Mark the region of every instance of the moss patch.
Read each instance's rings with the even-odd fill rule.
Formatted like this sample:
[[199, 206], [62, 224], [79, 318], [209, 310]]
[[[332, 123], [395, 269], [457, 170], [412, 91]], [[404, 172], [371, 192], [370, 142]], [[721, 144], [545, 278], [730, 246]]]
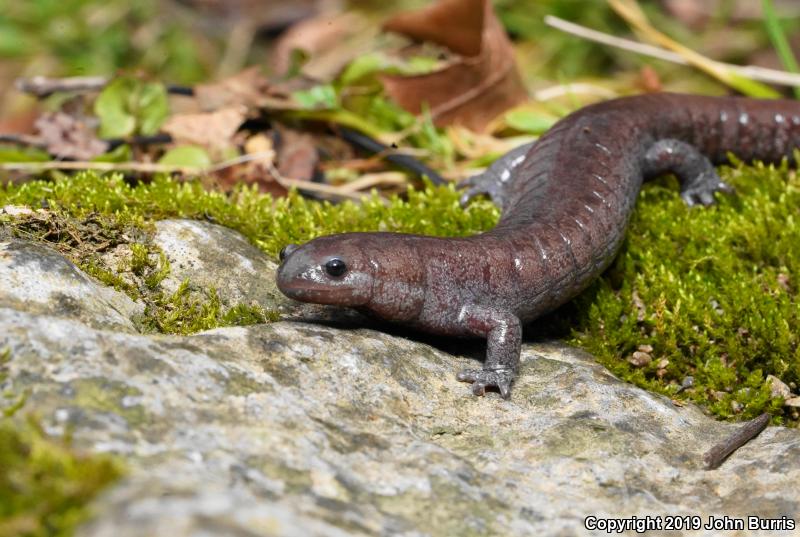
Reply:
[[[796, 392], [800, 378], [800, 311], [798, 304], [800, 245], [800, 179], [786, 167], [745, 166], [740, 163], [721, 171], [738, 190], [737, 196], [723, 197], [715, 207], [687, 209], [679, 198], [675, 181], [670, 179], [645, 185], [622, 252], [612, 268], [583, 295], [545, 321], [536, 324], [587, 349], [617, 375], [640, 386], [680, 399], [696, 401], [721, 418], [747, 418], [769, 409], [783, 422], [797, 424], [798, 414], [783, 407], [780, 398], [772, 398], [765, 377], [772, 373]], [[178, 183], [162, 176], [147, 184], [130, 185], [120, 177], [84, 173], [60, 182], [36, 182], [0, 189], [0, 205], [17, 204], [37, 207], [43, 202], [76, 219], [96, 214], [145, 229], [154, 219], [181, 217], [209, 220], [237, 230], [273, 257], [287, 242], [303, 242], [320, 235], [346, 231], [379, 230], [455, 236], [475, 233], [494, 226], [499, 212], [487, 201], [477, 201], [462, 211], [455, 189], [429, 187], [385, 202], [373, 196], [361, 204], [345, 203], [338, 205], [308, 200], [295, 194], [276, 200], [243, 186], [228, 194], [207, 191], [198, 183]], [[259, 320], [262, 313], [242, 310], [220, 315], [210, 289], [206, 306], [173, 305], [177, 311], [195, 311], [190, 322], [183, 323], [162, 314], [153, 329], [183, 333], [216, 325], [226, 315]], [[643, 348], [647, 362], [634, 365], [628, 360]], [[184, 300], [179, 296], [163, 299], [166, 303]], [[138, 266], [147, 267], [143, 254]]]
[[[627, 236], [626, 246], [610, 271], [577, 301], [578, 327], [572, 338], [616, 374], [643, 387], [703, 405], [717, 416], [751, 418], [767, 410], [797, 424], [797, 412], [783, 412], [781, 398], [772, 398], [766, 376], [771, 373], [787, 384], [796, 394], [800, 378], [800, 200], [800, 179], [786, 165], [776, 168], [759, 165], [749, 167], [739, 163], [732, 168], [722, 168], [723, 176], [737, 188], [737, 196], [720, 196], [718, 205], [708, 208], [687, 209], [676, 195], [677, 184], [671, 179], [644, 188]], [[652, 360], [638, 367], [627, 360], [641, 347]], [[689, 376], [695, 382], [687, 389], [679, 388]]]
[[[223, 309], [214, 288], [191, 293], [188, 280], [170, 295], [159, 291], [159, 284], [170, 274], [170, 266], [165, 254], [151, 241], [155, 231], [154, 220], [144, 211], [128, 211], [110, 207], [97, 199], [90, 205], [83, 202], [63, 203], [59, 199], [39, 198], [34, 202], [30, 196], [24, 205], [45, 207], [29, 213], [12, 216], [0, 214], [0, 225], [13, 236], [46, 243], [59, 251], [87, 273], [106, 285], [125, 293], [132, 299], [145, 303], [145, 314], [137, 323], [142, 331], [176, 334], [186, 334], [222, 326], [240, 326], [277, 320], [277, 313], [252, 305], [238, 304], [228, 309]], [[80, 187], [89, 190], [115, 183], [115, 179], [106, 180], [94, 175]]]
[[[107, 456], [98, 456], [79, 453], [71, 447], [68, 439], [62, 441], [48, 438], [34, 419], [12, 419], [13, 410], [20, 405], [16, 402], [7, 407], [6, 402], [21, 399], [5, 393], [0, 408], [4, 411], [0, 420], [0, 516], [0, 537], [23, 536], [71, 536], [76, 527], [91, 515], [86, 505], [101, 491], [121, 476], [122, 469], [118, 462]], [[5, 367], [10, 354], [6, 351], [0, 354], [0, 384], [6, 381]]]
[[90, 517], [86, 506], [97, 494], [122, 474], [119, 465], [108, 457], [91, 456], [74, 451], [68, 444], [47, 438], [33, 419], [21, 424], [4, 417], [0, 422], [0, 466], [3, 470], [0, 474], [0, 536], [54, 536], [71, 535], [78, 524]]

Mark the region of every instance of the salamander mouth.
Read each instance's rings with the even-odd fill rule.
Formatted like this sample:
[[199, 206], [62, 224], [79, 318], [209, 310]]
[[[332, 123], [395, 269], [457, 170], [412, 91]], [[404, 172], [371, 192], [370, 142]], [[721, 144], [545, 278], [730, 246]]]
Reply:
[[278, 282], [278, 286], [281, 292], [290, 298], [303, 302], [334, 305], [351, 305], [354, 295], [353, 289], [348, 288], [342, 288], [318, 287], [309, 285], [306, 281], [295, 285]]

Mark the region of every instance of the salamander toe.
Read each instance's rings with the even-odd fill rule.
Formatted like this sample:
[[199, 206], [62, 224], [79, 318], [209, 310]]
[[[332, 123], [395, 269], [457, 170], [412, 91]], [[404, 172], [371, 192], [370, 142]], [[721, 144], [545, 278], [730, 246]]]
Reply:
[[472, 390], [474, 395], [479, 396], [484, 396], [487, 387], [497, 388], [500, 394], [503, 399], [510, 399], [511, 387], [515, 374], [511, 369], [504, 368], [491, 370], [481, 369], [466, 369], [458, 373], [457, 380], [463, 382], [468, 382], [472, 383]]

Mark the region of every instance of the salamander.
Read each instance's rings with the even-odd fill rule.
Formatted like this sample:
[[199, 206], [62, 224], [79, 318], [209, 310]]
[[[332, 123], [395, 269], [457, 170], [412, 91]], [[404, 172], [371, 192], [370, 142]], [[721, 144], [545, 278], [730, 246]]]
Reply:
[[459, 372], [456, 379], [471, 383], [474, 394], [483, 395], [487, 387], [495, 388], [507, 399], [519, 367], [521, 327], [575, 297], [606, 269], [619, 251], [642, 181], [670, 172], [679, 178], [682, 198], [688, 206], [713, 204], [716, 193], [732, 190], [718, 175], [714, 165], [725, 162], [729, 152], [744, 160], [781, 161], [800, 145], [800, 102], [661, 93], [620, 98], [587, 106], [563, 118], [533, 144], [515, 149], [481, 174], [467, 181], [464, 200], [487, 193], [503, 210], [497, 226], [487, 232], [463, 238], [446, 238], [394, 233], [347, 233], [321, 237], [300, 246], [288, 245], [282, 250], [276, 285], [285, 295], [300, 301], [353, 307], [378, 317], [439, 335], [485, 338], [488, 346], [483, 367]]

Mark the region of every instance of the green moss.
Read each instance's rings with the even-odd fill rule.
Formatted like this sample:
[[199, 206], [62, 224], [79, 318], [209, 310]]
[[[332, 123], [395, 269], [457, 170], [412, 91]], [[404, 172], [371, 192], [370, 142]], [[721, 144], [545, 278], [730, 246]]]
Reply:
[[303, 242], [320, 235], [348, 231], [376, 230], [399, 231], [440, 235], [468, 235], [491, 227], [497, 219], [497, 211], [490, 203], [483, 201], [474, 203], [465, 211], [458, 206], [458, 194], [451, 188], [428, 187], [423, 190], [410, 192], [407, 199], [393, 197], [387, 204], [375, 195], [360, 204], [349, 202], [336, 205], [306, 199], [294, 193], [276, 200], [249, 187], [239, 187], [229, 194], [206, 191], [199, 182], [178, 182], [166, 177], [158, 177], [148, 184], [130, 185], [119, 175], [100, 175], [93, 173], [81, 173], [72, 178], [55, 182], [36, 181], [17, 186], [0, 187], [0, 205], [14, 204], [38, 207], [44, 201], [51, 207], [55, 207], [76, 218], [98, 213], [114, 218], [118, 225], [130, 224], [145, 227], [146, 223], [165, 218], [181, 217], [207, 220], [237, 230], [276, 259], [279, 249], [288, 242]]
[[[4, 393], [0, 405], [3, 411], [0, 421], [0, 509], [0, 537], [22, 536], [35, 537], [72, 535], [75, 528], [91, 515], [87, 506], [94, 497], [123, 474], [122, 466], [112, 457], [83, 454], [75, 450], [68, 439], [58, 440], [47, 437], [33, 417], [11, 419], [25, 398]], [[7, 381], [6, 367], [10, 357], [10, 351], [0, 352], [0, 383]], [[4, 403], [11, 401], [10, 406]]]
[[275, 311], [269, 311], [257, 305], [239, 304], [229, 309], [222, 317], [221, 322], [222, 326], [243, 326], [270, 322], [274, 322], [280, 319], [280, 314]]
[[[737, 164], [721, 171], [738, 190], [737, 196], [722, 197], [716, 207], [687, 209], [679, 198], [674, 178], [645, 185], [623, 250], [611, 269], [593, 286], [564, 309], [535, 325], [584, 347], [616, 374], [638, 385], [676, 398], [694, 400], [722, 418], [750, 417], [768, 409], [786, 423], [796, 423], [799, 417], [783, 408], [780, 399], [770, 397], [766, 375], [776, 375], [796, 392], [800, 379], [800, 310], [798, 306], [800, 239], [797, 210], [800, 205], [800, 179], [785, 166], [775, 168]], [[38, 205], [43, 201], [76, 219], [99, 214], [118, 223], [144, 227], [159, 218], [183, 217], [207, 220], [235, 229], [273, 257], [286, 242], [301, 242], [329, 233], [372, 230], [410, 232], [437, 235], [467, 235], [490, 228], [497, 220], [497, 210], [487, 201], [474, 202], [465, 212], [459, 206], [455, 189], [429, 187], [387, 201], [372, 196], [359, 205], [347, 202], [337, 205], [305, 199], [295, 194], [276, 200], [244, 186], [230, 193], [208, 192], [197, 183], [180, 183], [161, 177], [148, 184], [130, 185], [119, 176], [82, 173], [67, 181], [29, 183], [0, 189], [0, 204]], [[223, 313], [211, 289], [201, 304], [184, 289], [162, 300], [154, 329], [179, 333], [216, 326], [226, 322], [257, 322], [274, 314], [250, 311], [245, 305]], [[642, 345], [652, 346], [650, 364], [637, 368], [626, 360]], [[163, 272], [146, 262], [142, 251], [135, 266]], [[687, 377], [693, 377], [693, 387], [679, 389]]]
[[90, 517], [87, 505], [98, 493], [118, 478], [122, 473], [118, 464], [109, 457], [80, 454], [64, 443], [47, 438], [33, 420], [21, 425], [5, 418], [0, 421], [0, 466], [3, 470], [0, 474], [0, 536], [64, 536], [72, 534], [77, 525]]
[[[145, 303], [145, 316], [137, 322], [143, 330], [177, 334], [186, 334], [221, 326], [244, 325], [274, 321], [279, 314], [253, 305], [238, 304], [227, 310], [222, 310], [216, 291], [212, 289], [190, 292], [191, 285], [187, 281], [174, 294], [165, 294], [159, 290], [159, 285], [170, 274], [170, 265], [165, 255], [152, 241], [155, 226], [146, 213], [113, 209], [99, 200], [93, 205], [78, 201], [73, 204], [63, 204], [59, 201], [42, 198], [36, 203], [29, 196], [26, 205], [45, 205], [49, 209], [15, 217], [0, 214], [0, 224], [14, 236], [45, 243], [55, 248], [87, 273], [106, 285], [125, 293], [132, 299]], [[104, 254], [119, 246], [124, 247], [117, 266], [110, 265], [112, 257], [107, 259]], [[97, 183], [81, 185], [99, 196], [103, 179], [93, 176]], [[23, 201], [13, 196], [14, 204]], [[98, 211], [103, 206], [108, 212]], [[34, 189], [37, 196], [42, 192]]]
[[137, 397], [142, 394], [136, 389], [131, 387], [124, 383], [103, 378], [90, 378], [78, 379], [70, 384], [75, 393], [74, 400], [76, 406], [82, 409], [93, 410], [100, 412], [109, 413], [120, 416], [126, 420], [131, 428], [135, 428], [146, 420], [146, 415], [143, 406], [126, 404], [124, 400], [128, 397]]
[[[720, 196], [718, 205], [708, 208], [687, 209], [676, 195], [677, 186], [672, 179], [646, 186], [643, 191], [622, 252], [610, 271], [576, 302], [576, 330], [572, 340], [586, 348], [616, 374], [639, 385], [677, 398], [694, 400], [719, 417], [751, 417], [768, 410], [795, 424], [798, 416], [783, 411], [780, 398], [771, 398], [766, 376], [772, 373], [796, 391], [800, 378], [800, 306], [797, 293], [800, 288], [800, 227], [796, 213], [800, 204], [800, 180], [784, 165], [776, 169], [761, 165], [750, 167], [738, 164], [721, 172], [737, 188], [737, 196]], [[635, 367], [626, 360], [641, 345], [652, 345], [652, 361], [644, 367]], [[694, 386], [682, 391], [678, 386], [688, 377], [694, 377]]]

